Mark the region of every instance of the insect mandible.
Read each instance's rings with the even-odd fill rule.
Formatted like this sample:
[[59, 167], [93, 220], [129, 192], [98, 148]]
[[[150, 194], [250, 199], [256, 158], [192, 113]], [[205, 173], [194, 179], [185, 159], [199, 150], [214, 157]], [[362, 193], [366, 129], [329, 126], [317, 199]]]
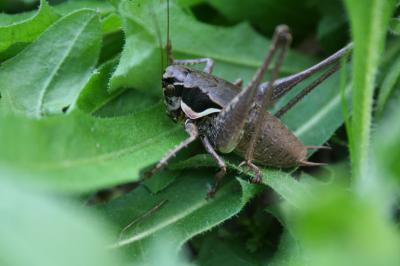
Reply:
[[[340, 59], [351, 51], [352, 44], [348, 45], [322, 61], [298, 73], [278, 79], [278, 74], [292, 39], [289, 29], [285, 24], [276, 27], [268, 52], [262, 63], [247, 86], [242, 89], [242, 83], [240, 79], [233, 83], [212, 75], [214, 61], [209, 58], [178, 60], [173, 58], [170, 37], [168, 31], [166, 49], [169, 63], [162, 76], [163, 93], [168, 115], [176, 122], [183, 122], [189, 137], [166, 154], [146, 175], [151, 176], [164, 166], [181, 150], [199, 138], [205, 149], [209, 153], [219, 166], [219, 170], [215, 177], [215, 184], [210, 188], [208, 196], [213, 196], [217, 189], [219, 181], [226, 173], [227, 169], [225, 161], [219, 154], [233, 152], [244, 158], [240, 166], [244, 165], [254, 172], [254, 177], [250, 180], [255, 183], [261, 183], [262, 173], [256, 164], [281, 168], [304, 166], [317, 166], [322, 164], [307, 161], [307, 150], [312, 149], [326, 148], [325, 147], [305, 145], [278, 119], [307, 94], [340, 68]], [[331, 67], [300, 92], [274, 115], [265, 110], [300, 82], [327, 66]], [[274, 57], [276, 57], [269, 81], [261, 82], [265, 72], [269, 69]], [[194, 64], [206, 64], [202, 71], [187, 67]], [[167, 24], [169, 32], [169, 0], [167, 0]]]

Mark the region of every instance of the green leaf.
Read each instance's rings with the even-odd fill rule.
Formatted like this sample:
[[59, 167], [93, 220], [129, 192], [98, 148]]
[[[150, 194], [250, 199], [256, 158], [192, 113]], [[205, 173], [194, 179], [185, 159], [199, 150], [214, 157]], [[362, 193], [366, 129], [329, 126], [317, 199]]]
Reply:
[[297, 266], [308, 265], [305, 257], [304, 256], [304, 252], [302, 248], [299, 244], [288, 231], [284, 231], [281, 237], [279, 245], [274, 257], [268, 264], [270, 266]]
[[115, 254], [105, 249], [111, 238], [109, 225], [99, 221], [100, 217], [91, 211], [77, 204], [73, 204], [59, 198], [35, 191], [25, 185], [14, 181], [18, 178], [0, 168], [0, 211], [2, 215], [2, 221], [0, 225], [0, 261], [2, 265], [38, 265], [42, 266], [65, 265], [100, 266], [121, 265], [122, 259]]
[[[99, 109], [94, 113], [95, 116], [106, 117], [111, 117], [129, 115], [144, 111], [155, 105], [161, 101], [156, 97], [151, 97], [145, 93], [140, 91], [134, 90], [125, 90], [117, 97], [113, 99]], [[165, 112], [158, 114], [163, 117], [165, 116]]]
[[34, 43], [29, 46], [22, 52], [12, 59], [3, 64], [0, 68], [0, 87], [6, 101], [9, 101], [14, 112], [34, 117], [40, 117], [62, 113], [64, 109], [74, 104], [79, 93], [89, 78], [96, 64], [99, 54], [101, 39], [101, 30], [97, 15], [94, 11], [82, 10], [65, 16], [52, 26]]
[[353, 98], [352, 139], [353, 141], [351, 149], [352, 170], [357, 181], [367, 176], [370, 144], [371, 116], [375, 77], [383, 48], [390, 17], [395, 6], [396, 0], [369, 0], [365, 1], [347, 0], [345, 2], [349, 14], [354, 44], [353, 67], [353, 86], [352, 94]]
[[164, 171], [157, 173], [153, 176], [152, 177], [147, 179], [143, 182], [146, 187], [154, 194], [159, 192], [161, 191], [170, 185], [180, 174], [180, 172], [176, 171]]
[[105, 63], [98, 68], [92, 75], [87, 83], [82, 90], [76, 102], [77, 106], [82, 110], [86, 112], [91, 113], [95, 111], [110, 101], [117, 96], [119, 92], [112, 93], [108, 93], [107, 88], [108, 90], [107, 83], [116, 66], [118, 62], [116, 58]]
[[188, 253], [186, 249], [184, 249], [176, 255], [176, 248], [173, 244], [174, 235], [173, 232], [169, 232], [161, 237], [150, 240], [148, 244], [142, 254], [141, 259], [136, 258], [128, 265], [134, 265], [153, 266], [160, 265], [161, 261], [163, 266], [196, 266], [196, 264], [192, 263]]
[[393, 91], [396, 87], [396, 85], [400, 79], [400, 57], [397, 57], [392, 64], [388, 72], [383, 80], [379, 93], [378, 97], [377, 106], [377, 115], [381, 116], [383, 112], [385, 106], [389, 98]]
[[173, 184], [157, 194], [151, 194], [145, 187], [141, 186], [123, 197], [110, 202], [100, 208], [110, 220], [116, 223], [119, 229], [115, 234], [117, 239], [113, 247], [121, 247], [131, 244], [127, 248], [132, 257], [140, 260], [146, 257], [146, 251], [151, 240], [161, 237], [168, 232], [172, 232], [175, 237], [171, 240], [176, 252], [183, 243], [195, 235], [207, 230], [238, 213], [244, 205], [258, 190], [257, 186], [251, 185], [243, 181], [238, 182], [234, 179], [227, 178], [225, 183], [212, 199], [206, 199], [208, 185], [213, 181], [211, 172], [197, 171], [195, 172], [188, 172], [175, 180]]
[[263, 261], [258, 254], [253, 254], [243, 248], [243, 243], [238, 239], [224, 239], [218, 238], [217, 234], [209, 234], [201, 245], [200, 250], [198, 256], [198, 264], [204, 266], [217, 266], [221, 265], [240, 266], [250, 266], [263, 265], [262, 262]]
[[395, 35], [400, 35], [400, 18], [396, 17], [398, 18], [392, 18], [390, 21], [390, 32]]
[[[297, 206], [303, 202], [305, 198], [309, 198], [309, 189], [307, 185], [300, 182], [293, 178], [290, 174], [280, 170], [269, 168], [271, 169], [265, 168], [267, 169], [263, 169], [263, 183], [268, 186], [269, 186], [281, 197], [287, 202], [293, 206]], [[192, 157], [183, 161], [177, 162], [172, 164], [167, 168], [174, 170], [194, 169], [203, 167], [208, 168], [214, 168], [218, 166], [213, 159], [209, 155], [205, 154], [201, 154]], [[232, 158], [232, 156], [225, 156], [224, 158], [226, 162], [228, 167], [242, 173], [242, 169], [238, 167], [238, 162], [237, 158]]]
[[44, 118], [40, 120], [16, 117], [12, 116], [0, 117], [0, 138], [2, 142], [2, 149], [0, 149], [0, 164], [19, 172], [26, 173], [26, 178], [53, 189], [70, 192], [86, 192], [138, 179], [142, 169], [159, 160], [162, 155], [184, 138], [185, 132], [179, 127], [174, 125], [165, 114], [164, 107], [159, 104], [128, 116], [117, 118], [95, 118], [79, 112], [73, 112], [65, 116]]
[[348, 25], [348, 19], [342, 1], [314, 1], [318, 8], [321, 14], [321, 18], [318, 24], [317, 33], [318, 39], [322, 49], [326, 51], [332, 52], [345, 42], [347, 42], [349, 38]]
[[[123, 48], [124, 40], [124, 35], [122, 31], [118, 30], [109, 34], [103, 35], [103, 43], [102, 47], [98, 64], [102, 64], [110, 60], [121, 57], [120, 56], [120, 54]], [[107, 80], [107, 84], [108, 86], [108, 82]]]
[[394, 103], [395, 108], [393, 110], [390, 115], [382, 119], [383, 120], [380, 126], [374, 135], [374, 159], [377, 163], [381, 172], [385, 173], [390, 176], [394, 178], [399, 184], [400, 180], [400, 167], [399, 163], [400, 157], [400, 151], [398, 147], [400, 147], [400, 111], [399, 104], [400, 102], [398, 98]]
[[116, 14], [114, 13], [110, 13], [110, 14], [103, 18], [101, 22], [102, 22], [102, 28], [103, 34], [109, 34], [118, 31], [122, 29], [122, 25], [120, 17]]
[[64, 2], [58, 5], [55, 5], [54, 8], [57, 12], [58, 13], [63, 16], [81, 9], [91, 9], [95, 11], [100, 15], [102, 16], [106, 16], [112, 12], [115, 11], [114, 7], [109, 3], [107, 1], [101, 0], [72, 0]]
[[8, 26], [12, 24], [17, 24], [29, 19], [30, 19], [36, 15], [35, 11], [32, 11], [28, 12], [18, 13], [16, 14], [0, 13], [0, 26]]
[[4, 51], [12, 45], [19, 43], [28, 43], [34, 41], [39, 35], [59, 18], [59, 15], [53, 11], [53, 9], [49, 6], [45, 0], [42, 0], [38, 11], [35, 15], [31, 16], [31, 14], [20, 16], [15, 17], [8, 15], [9, 16], [4, 15], [0, 16], [0, 52]]
[[[37, 14], [33, 11], [29, 11], [16, 14], [0, 14], [0, 29], [6, 30], [2, 36], [12, 35], [2, 41], [0, 38], [0, 47], [2, 42], [5, 44], [14, 40], [15, 42], [7, 49], [3, 51], [0, 48], [0, 61], [4, 61], [14, 56], [24, 49], [24, 47], [37, 38], [39, 34], [49, 26], [57, 19], [61, 16], [64, 16], [81, 9], [93, 9], [101, 18], [101, 22], [103, 34], [111, 34], [121, 30], [121, 23], [120, 19], [115, 13], [113, 6], [102, 0], [90, 0], [68, 1], [50, 7], [45, 0], [42, 0], [41, 8]], [[15, 39], [15, 37], [23, 37], [25, 41]], [[111, 48], [107, 47], [107, 53]], [[49, 20], [53, 18], [54, 21]]]
[[[199, 22], [184, 12], [175, 5], [171, 5], [171, 35], [174, 54], [177, 58], [188, 58], [211, 57], [216, 61], [214, 74], [229, 80], [233, 81], [240, 77], [246, 82], [251, 78], [256, 68], [260, 65], [270, 43], [245, 24], [240, 24], [234, 27], [226, 28], [208, 25]], [[119, 6], [119, 11], [123, 19], [123, 25], [126, 37], [126, 41], [119, 65], [110, 82], [112, 90], [122, 87], [133, 87], [147, 92], [160, 94], [160, 83], [159, 78], [161, 74], [160, 49], [154, 17], [156, 17], [160, 25], [165, 25], [166, 15], [165, 5], [156, 5], [149, 1], [123, 1]], [[290, 52], [288, 58], [282, 70], [283, 74], [289, 74], [300, 70], [315, 61], [296, 53]], [[167, 30], [163, 26], [160, 30], [163, 41]]]
[[[206, 2], [216, 9], [227, 18], [231, 21], [235, 22], [242, 21], [249, 21], [265, 33], [270, 34], [272, 33], [277, 25], [284, 23], [290, 27], [296, 39], [305, 34], [309, 28], [313, 27], [317, 20], [318, 15], [317, 10], [301, 1], [291, 0], [271, 0], [267, 1], [263, 0], [249, 0], [245, 1], [237, 0], [207, 0]], [[308, 19], [304, 19], [305, 15]]]
[[299, 209], [290, 209], [287, 213], [289, 226], [297, 241], [289, 245], [299, 245], [308, 265], [386, 265], [398, 265], [400, 261], [398, 250], [400, 242], [400, 235], [394, 224], [390, 221], [389, 217], [382, 216], [382, 212], [372, 206], [366, 201], [361, 201], [357, 195], [350, 193], [346, 187], [331, 184], [324, 187], [318, 186], [311, 191], [318, 200], [311, 200]]
[[23, 3], [28, 4], [33, 4], [39, 1], [37, 0], [21, 0]]
[[181, 7], [182, 6], [186, 7], [194, 6], [201, 3], [205, 1], [206, 0], [177, 0], [177, 1]]

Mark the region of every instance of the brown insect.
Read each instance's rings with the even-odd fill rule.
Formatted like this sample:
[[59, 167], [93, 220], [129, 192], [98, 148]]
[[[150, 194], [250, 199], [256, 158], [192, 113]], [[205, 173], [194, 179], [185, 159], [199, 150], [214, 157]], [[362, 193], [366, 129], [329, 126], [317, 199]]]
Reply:
[[[210, 197], [216, 192], [219, 180], [226, 174], [226, 164], [218, 153], [229, 153], [233, 152], [245, 159], [240, 165], [245, 165], [256, 174], [251, 182], [260, 183], [262, 175], [256, 164], [282, 168], [301, 166], [317, 166], [322, 164], [307, 161], [307, 150], [327, 147], [306, 146], [278, 119], [308, 93], [340, 68], [340, 59], [351, 51], [352, 43], [319, 63], [303, 71], [293, 75], [278, 79], [278, 73], [292, 39], [289, 29], [286, 25], [280, 25], [276, 29], [267, 55], [249, 83], [245, 88], [241, 89], [243, 81], [239, 80], [233, 83], [212, 75], [214, 61], [209, 58], [182, 60], [175, 60], [172, 55], [171, 41], [168, 32], [166, 49], [169, 60], [169, 65], [165, 70], [162, 80], [163, 90], [168, 115], [176, 122], [183, 122], [189, 137], [164, 156], [147, 175], [151, 175], [162, 168], [173, 157], [181, 150], [199, 138], [207, 152], [214, 158], [220, 169], [216, 176], [216, 182], [209, 192]], [[285, 106], [274, 115], [265, 110], [301, 81], [327, 66], [332, 66], [297, 95]], [[269, 67], [274, 56], [277, 56], [268, 82], [262, 83], [262, 78]], [[192, 64], [206, 64], [202, 72], [187, 66]]]

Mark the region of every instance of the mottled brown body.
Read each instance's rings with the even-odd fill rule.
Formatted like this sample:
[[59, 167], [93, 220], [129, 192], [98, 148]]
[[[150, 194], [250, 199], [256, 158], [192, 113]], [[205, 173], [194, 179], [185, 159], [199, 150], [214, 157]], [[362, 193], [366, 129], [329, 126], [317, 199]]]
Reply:
[[[268, 112], [265, 112], [265, 116], [259, 137], [257, 138], [254, 153], [254, 159], [257, 164], [282, 168], [287, 168], [302, 165], [307, 156], [307, 147], [277, 118]], [[215, 141], [215, 131], [212, 125], [215, 124], [216, 115], [203, 118], [195, 122], [199, 129], [200, 134], [207, 135], [214, 149], [222, 153], [217, 147]], [[254, 132], [254, 128], [251, 119], [245, 126], [238, 143], [233, 152], [243, 158], [245, 156], [249, 141]]]
[[[261, 131], [257, 140], [254, 152], [254, 159], [259, 164], [281, 168], [298, 166], [305, 161], [307, 154], [307, 147], [277, 118], [269, 112], [264, 111]], [[210, 103], [217, 103], [222, 110], [241, 90], [239, 87], [225, 80], [201, 71], [182, 66], [169, 66], [164, 75], [164, 79], [169, 79], [170, 83], [173, 77], [179, 77], [173, 81], [177, 84], [183, 84], [182, 94], [186, 94], [184, 90], [196, 89], [208, 95]], [[254, 133], [254, 128], [256, 116], [255, 108], [253, 106], [248, 115], [248, 120], [245, 125], [237, 146], [234, 148], [234, 152], [244, 158], [247, 147], [251, 137]], [[215, 128], [217, 115], [212, 115], [195, 120], [194, 123], [198, 126], [200, 134], [208, 137], [214, 149], [220, 152], [216, 140]]]
[[[307, 155], [307, 148], [283, 123], [269, 112], [266, 112], [262, 123], [260, 134], [256, 141], [254, 152], [254, 159], [256, 163], [269, 166], [282, 168], [293, 167], [301, 165], [305, 162]], [[251, 121], [245, 125], [244, 131], [239, 143], [235, 149], [234, 152], [244, 157], [251, 137], [254, 133], [254, 128]]]

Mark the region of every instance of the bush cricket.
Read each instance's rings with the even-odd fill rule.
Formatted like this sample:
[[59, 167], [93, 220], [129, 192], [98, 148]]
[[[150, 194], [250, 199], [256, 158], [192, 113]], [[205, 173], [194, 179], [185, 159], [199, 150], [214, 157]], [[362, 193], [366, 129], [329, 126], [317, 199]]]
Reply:
[[[270, 46], [267, 55], [249, 83], [242, 89], [242, 83], [240, 79], [233, 83], [212, 75], [214, 61], [210, 58], [179, 60], [173, 59], [171, 42], [169, 34], [169, 0], [167, 0], [167, 39], [166, 50], [168, 61], [168, 65], [162, 76], [162, 87], [168, 115], [176, 122], [182, 122], [189, 136], [169, 152], [146, 174], [150, 177], [168, 163], [177, 153], [195, 140], [200, 139], [205, 149], [219, 165], [219, 171], [215, 176], [215, 185], [209, 189], [208, 196], [213, 196], [217, 190], [219, 181], [226, 174], [227, 168], [223, 159], [219, 154], [234, 152], [244, 159], [240, 166], [246, 166], [255, 173], [251, 181], [255, 183], [260, 183], [262, 174], [257, 165], [262, 165], [281, 168], [304, 166], [317, 166], [322, 164], [307, 161], [307, 150], [312, 149], [327, 148], [318, 146], [306, 146], [278, 119], [307, 94], [340, 68], [340, 59], [351, 52], [352, 44], [348, 45], [322, 61], [298, 73], [278, 79], [278, 74], [292, 39], [289, 29], [286, 25], [277, 26]], [[326, 71], [299, 93], [274, 115], [265, 110], [297, 84], [325, 67], [330, 67]], [[270, 80], [262, 83], [262, 78], [271, 65], [274, 57], [276, 57], [271, 70]], [[187, 67], [194, 64], [206, 64], [202, 71]]]

